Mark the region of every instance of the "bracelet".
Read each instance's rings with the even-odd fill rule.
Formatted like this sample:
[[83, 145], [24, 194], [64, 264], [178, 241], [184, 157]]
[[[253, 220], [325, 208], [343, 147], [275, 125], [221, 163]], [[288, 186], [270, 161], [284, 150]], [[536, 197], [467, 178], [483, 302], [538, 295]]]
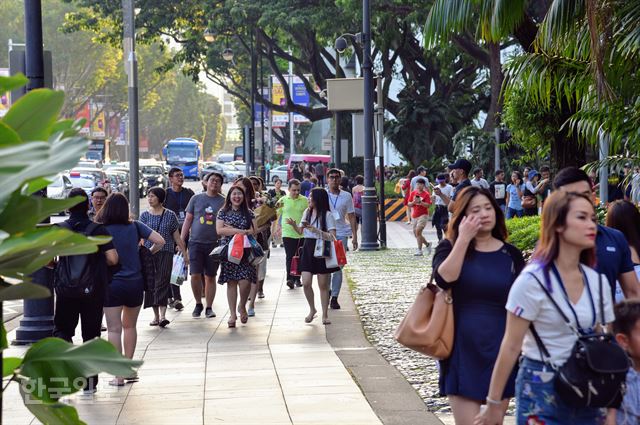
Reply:
[[486, 397], [486, 400], [487, 404], [498, 405], [502, 405], [502, 401], [500, 401], [494, 400], [488, 397]]

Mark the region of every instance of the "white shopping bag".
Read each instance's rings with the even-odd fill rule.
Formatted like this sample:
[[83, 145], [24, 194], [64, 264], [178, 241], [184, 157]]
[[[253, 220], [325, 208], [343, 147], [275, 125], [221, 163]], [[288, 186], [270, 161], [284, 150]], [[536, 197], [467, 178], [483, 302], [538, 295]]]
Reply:
[[339, 266], [337, 258], [336, 250], [334, 241], [331, 241], [331, 253], [330, 257], [326, 257], [325, 260], [325, 264], [326, 268], [330, 269], [333, 268], [338, 268]]
[[186, 270], [184, 259], [182, 253], [176, 253], [173, 257], [173, 262], [170, 280], [170, 283], [178, 286], [182, 284], [186, 277], [185, 269]]

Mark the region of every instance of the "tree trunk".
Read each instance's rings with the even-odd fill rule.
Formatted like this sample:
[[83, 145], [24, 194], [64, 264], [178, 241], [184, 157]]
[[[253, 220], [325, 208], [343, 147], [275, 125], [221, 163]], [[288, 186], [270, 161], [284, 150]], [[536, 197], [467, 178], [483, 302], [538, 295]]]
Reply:
[[502, 111], [503, 101], [501, 94], [501, 90], [504, 77], [501, 66], [500, 53], [500, 45], [497, 43], [488, 43], [487, 46], [489, 50], [489, 57], [491, 96], [490, 107], [483, 127], [483, 131], [492, 132], [496, 126], [500, 124], [500, 115]]
[[[558, 132], [551, 141], [551, 163], [552, 167], [556, 172], [563, 168], [571, 166], [580, 167], [584, 165], [586, 160], [586, 143], [580, 142], [576, 133], [572, 131], [568, 131], [565, 129]], [[561, 111], [562, 121], [565, 122], [576, 112], [565, 102], [563, 102]]]

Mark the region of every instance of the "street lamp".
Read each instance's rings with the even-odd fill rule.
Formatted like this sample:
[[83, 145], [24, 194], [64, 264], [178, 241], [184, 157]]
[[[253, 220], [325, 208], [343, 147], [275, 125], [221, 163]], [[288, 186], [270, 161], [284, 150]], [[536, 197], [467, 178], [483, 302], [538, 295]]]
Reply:
[[215, 39], [215, 35], [209, 28], [205, 29], [205, 30], [203, 35], [205, 40], [209, 43], [212, 43]]
[[234, 58], [234, 53], [232, 49], [228, 47], [223, 50], [222, 55], [223, 59], [228, 62], [232, 62]]

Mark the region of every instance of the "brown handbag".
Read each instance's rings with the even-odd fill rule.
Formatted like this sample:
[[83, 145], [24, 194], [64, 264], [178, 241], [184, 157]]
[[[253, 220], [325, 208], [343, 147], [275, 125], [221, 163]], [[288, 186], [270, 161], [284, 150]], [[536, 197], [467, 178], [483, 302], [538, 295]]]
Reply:
[[443, 290], [432, 283], [433, 279], [432, 273], [429, 283], [421, 288], [416, 299], [397, 329], [394, 336], [399, 343], [411, 349], [438, 360], [446, 359], [451, 355], [454, 339], [454, 324], [453, 301], [449, 290]]

